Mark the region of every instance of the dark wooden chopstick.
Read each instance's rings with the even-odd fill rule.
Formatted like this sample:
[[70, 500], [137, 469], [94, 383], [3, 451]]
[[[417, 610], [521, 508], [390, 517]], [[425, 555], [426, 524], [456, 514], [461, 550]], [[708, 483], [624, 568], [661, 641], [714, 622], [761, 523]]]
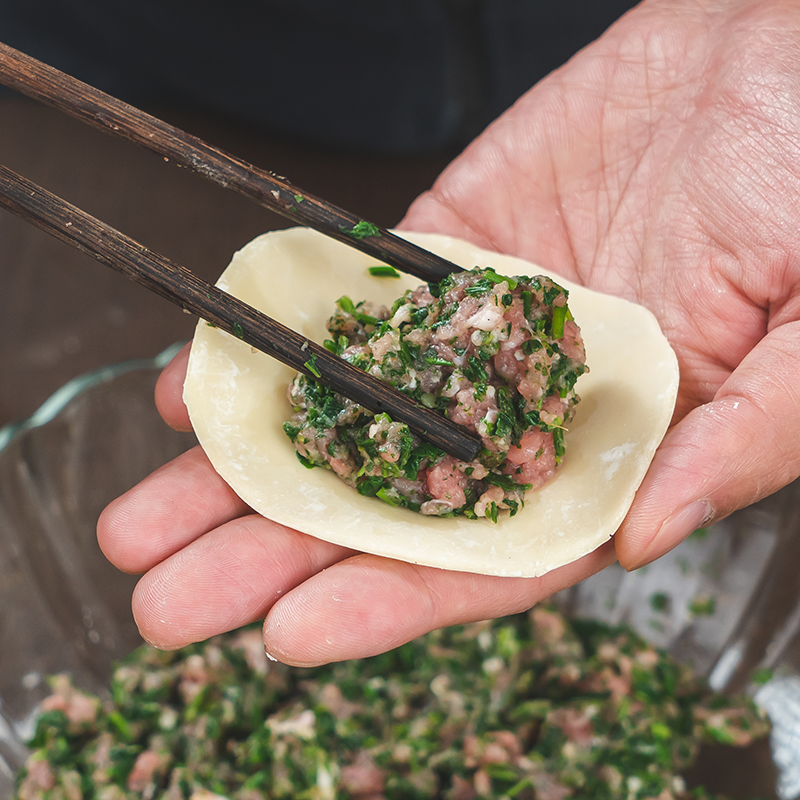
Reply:
[[298, 224], [306, 226], [347, 244], [381, 261], [428, 282], [437, 282], [462, 268], [355, 215], [302, 190], [283, 178], [249, 164], [206, 143], [201, 140], [26, 55], [0, 42], [0, 83], [65, 112], [97, 128], [140, 144], [222, 186], [237, 191]]
[[146, 248], [137, 242], [5, 167], [0, 165], [0, 205], [59, 239], [73, 245], [154, 292], [290, 366], [312, 377], [376, 413], [387, 412], [396, 420], [406, 423], [418, 435], [462, 461], [470, 461], [477, 455], [481, 445], [478, 437], [445, 417], [412, 401], [411, 399], [299, 334], [198, 277], [189, 270]]

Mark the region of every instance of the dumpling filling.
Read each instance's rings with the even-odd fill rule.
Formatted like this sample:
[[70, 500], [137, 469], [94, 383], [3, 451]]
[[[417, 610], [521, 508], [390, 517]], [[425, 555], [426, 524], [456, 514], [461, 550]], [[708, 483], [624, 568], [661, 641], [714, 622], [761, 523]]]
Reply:
[[483, 517], [496, 521], [501, 514], [514, 515], [522, 507], [526, 491], [538, 489], [554, 477], [565, 455], [565, 434], [579, 398], [574, 389], [577, 378], [587, 370], [582, 337], [567, 305], [568, 292], [547, 277], [509, 277], [478, 268], [408, 291], [389, 308], [341, 297], [327, 326], [331, 338], [324, 343], [329, 350], [481, 436], [482, 448], [476, 460], [462, 463], [415, 436], [405, 424], [393, 421], [386, 413], [376, 415], [303, 374], [296, 375], [287, 392], [294, 414], [283, 426], [304, 466], [328, 468], [361, 494], [429, 515]]

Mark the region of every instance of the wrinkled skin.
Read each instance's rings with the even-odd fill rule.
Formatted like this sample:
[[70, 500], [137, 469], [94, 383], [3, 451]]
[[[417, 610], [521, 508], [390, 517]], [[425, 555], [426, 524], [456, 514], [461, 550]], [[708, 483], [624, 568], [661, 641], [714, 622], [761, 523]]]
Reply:
[[[800, 475], [800, 3], [655, 0], [635, 8], [597, 41], [536, 87], [477, 139], [412, 207], [403, 223], [405, 228], [451, 234], [500, 251], [522, 256], [575, 281], [643, 303], [655, 313], [678, 354], [682, 375], [678, 405], [672, 425], [615, 540], [616, 556], [627, 569], [643, 565], [672, 548], [697, 526], [722, 517], [773, 492]], [[134, 596], [134, 613], [144, 637], [161, 647], [176, 647], [265, 616], [265, 648], [283, 662], [308, 665], [381, 652], [437, 626], [515, 612], [599, 570], [616, 558], [612, 544], [539, 579], [505, 579], [447, 572], [360, 554], [304, 536], [249, 512], [212, 470], [201, 451], [192, 451], [148, 478], [108, 508], [99, 522], [99, 540], [108, 557], [123, 570], [144, 573]], [[185, 368], [185, 353], [163, 373], [157, 391], [158, 406], [171, 425], [189, 427], [179, 393]]]

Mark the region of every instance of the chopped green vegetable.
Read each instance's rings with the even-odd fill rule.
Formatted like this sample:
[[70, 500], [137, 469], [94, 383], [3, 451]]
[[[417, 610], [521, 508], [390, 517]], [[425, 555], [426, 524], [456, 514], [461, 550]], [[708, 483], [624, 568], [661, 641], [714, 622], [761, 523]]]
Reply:
[[353, 316], [359, 322], [363, 325], [377, 326], [381, 321], [376, 317], [359, 311], [358, 309], [362, 304], [356, 306], [350, 298], [346, 296], [341, 296], [336, 302], [337, 306], [344, 312]]
[[373, 266], [368, 268], [369, 274], [376, 277], [400, 278], [400, 273], [393, 267], [386, 265], [381, 265], [379, 266]]
[[701, 596], [692, 600], [689, 606], [690, 613], [694, 616], [710, 616], [714, 614], [716, 610], [716, 599], [712, 596]]
[[774, 674], [773, 670], [768, 668], [761, 668], [755, 671], [751, 679], [754, 685], [758, 686], [762, 686], [769, 682], [773, 678]]
[[521, 293], [521, 297], [523, 302], [523, 313], [526, 318], [530, 318], [532, 310], [533, 295], [530, 290], [526, 290]]
[[562, 338], [564, 334], [564, 328], [567, 311], [567, 306], [555, 306], [553, 310], [551, 328], [551, 335], [556, 339]]
[[339, 336], [336, 341], [328, 339], [323, 341], [323, 345], [328, 351], [340, 356], [343, 354], [349, 343], [345, 336]]
[[486, 482], [504, 489], [507, 491], [513, 491], [520, 488], [527, 489], [531, 488], [529, 484], [521, 484], [513, 480], [512, 476], [506, 475], [501, 475], [494, 473], [490, 473], [485, 478]]
[[660, 613], [665, 613], [669, 611], [671, 603], [669, 595], [663, 592], [657, 592], [650, 596], [650, 605], [653, 610]]
[[486, 277], [477, 281], [464, 289], [465, 294], [472, 296], [479, 296], [487, 293], [493, 288], [494, 283], [490, 278]]
[[303, 364], [316, 378], [320, 378], [321, 374], [317, 367], [317, 355], [312, 353], [311, 357]]
[[384, 480], [382, 477], [372, 476], [358, 483], [356, 488], [359, 493], [366, 496], [375, 496], [384, 484]]
[[309, 459], [304, 457], [298, 452], [296, 452], [297, 459], [304, 467], [308, 469], [312, 469], [317, 466], [314, 462]]
[[560, 463], [566, 451], [564, 440], [564, 429], [559, 427], [553, 428], [553, 439], [555, 452], [556, 462]]
[[351, 230], [343, 227], [340, 229], [355, 239], [363, 239], [369, 237], [380, 237], [380, 229], [374, 224], [364, 220], [360, 220]]

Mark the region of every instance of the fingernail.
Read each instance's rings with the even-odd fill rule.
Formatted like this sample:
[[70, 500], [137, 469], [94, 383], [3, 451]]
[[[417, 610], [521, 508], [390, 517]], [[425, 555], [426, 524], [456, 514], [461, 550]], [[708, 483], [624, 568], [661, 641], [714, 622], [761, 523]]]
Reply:
[[692, 502], [666, 519], [653, 539], [644, 550], [636, 564], [628, 568], [629, 571], [641, 568], [653, 562], [671, 550], [697, 529], [708, 523], [714, 516], [714, 508], [708, 500], [700, 500]]

